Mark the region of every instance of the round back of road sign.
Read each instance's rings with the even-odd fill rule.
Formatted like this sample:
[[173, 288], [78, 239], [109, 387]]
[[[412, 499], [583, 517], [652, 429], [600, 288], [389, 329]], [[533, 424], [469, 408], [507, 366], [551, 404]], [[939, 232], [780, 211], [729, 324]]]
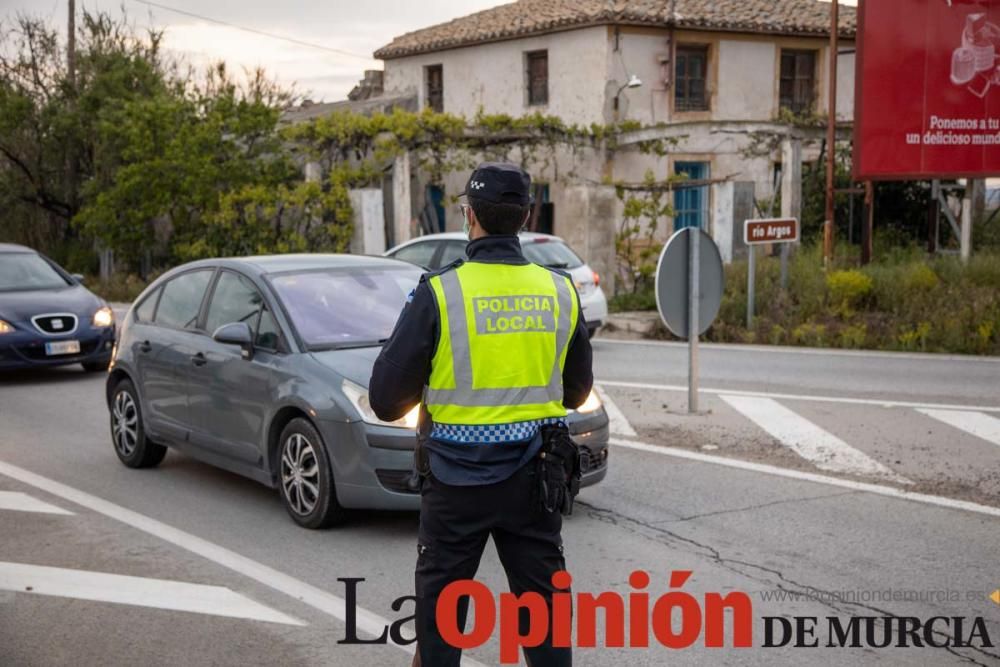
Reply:
[[674, 335], [687, 339], [689, 332], [688, 322], [689, 274], [689, 244], [694, 233], [699, 233], [699, 335], [705, 332], [716, 318], [721, 304], [724, 280], [721, 256], [718, 248], [710, 236], [700, 229], [686, 228], [676, 232], [665, 245], [659, 259], [655, 281], [655, 291], [658, 310], [663, 322]]

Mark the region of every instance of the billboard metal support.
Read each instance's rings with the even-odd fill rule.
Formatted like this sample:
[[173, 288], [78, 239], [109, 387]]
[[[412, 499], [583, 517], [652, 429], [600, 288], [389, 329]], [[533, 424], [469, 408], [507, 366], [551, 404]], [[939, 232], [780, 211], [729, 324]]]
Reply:
[[969, 179], [966, 186], [962, 201], [962, 208], [959, 241], [960, 239], [960, 258], [963, 263], [968, 263], [971, 255], [971, 237], [973, 220], [972, 211], [973, 180]]
[[862, 222], [861, 245], [862, 243], [861, 256], [861, 261], [862, 265], [867, 265], [872, 261], [873, 251], [873, 233], [875, 200], [874, 191], [875, 189], [873, 181], [865, 181], [865, 195], [864, 218]]
[[928, 208], [928, 238], [927, 253], [932, 254], [937, 253], [937, 248], [939, 232], [938, 229], [940, 218], [940, 204], [938, 194], [940, 184], [940, 180], [932, 180], [931, 185], [931, 196]]
[[836, 153], [836, 119], [837, 97], [837, 73], [839, 42], [839, 0], [833, 0], [831, 4], [831, 17], [829, 58], [829, 85], [827, 141], [826, 188], [826, 212], [824, 227], [824, 265], [828, 268], [833, 258], [834, 224], [835, 209], [834, 200]]
[[[940, 210], [944, 214], [953, 234], [956, 239], [961, 240], [961, 231], [959, 225], [959, 221], [954, 212], [948, 199], [946, 188], [941, 186], [940, 181], [934, 181], [934, 188], [935, 196], [939, 204]], [[961, 189], [960, 185], [947, 188], [948, 190]]]

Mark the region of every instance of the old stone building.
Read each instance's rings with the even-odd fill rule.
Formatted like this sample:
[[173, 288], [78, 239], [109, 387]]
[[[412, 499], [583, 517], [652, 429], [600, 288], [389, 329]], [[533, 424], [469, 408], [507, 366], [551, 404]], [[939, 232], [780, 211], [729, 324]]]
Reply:
[[[613, 234], [620, 211], [607, 181], [638, 182], [649, 169], [659, 180], [681, 172], [703, 186], [680, 188], [673, 194], [676, 217], [663, 236], [680, 226], [698, 225], [715, 235], [727, 257], [740, 250], [733, 242], [734, 224], [749, 197], [761, 201], [773, 198], [783, 173], [786, 193], [782, 203], [794, 213], [802, 140], [820, 133], [778, 122], [782, 108], [801, 116], [825, 116], [828, 110], [829, 4], [815, 0], [520, 0], [397, 37], [374, 54], [385, 63], [382, 85], [385, 96], [416, 97], [417, 105], [471, 117], [480, 111], [518, 116], [539, 111], [579, 125], [607, 124], [617, 120], [634, 120], [649, 128], [624, 137], [611, 155], [566, 153], [536, 179], [546, 184], [547, 224], [553, 232], [567, 238], [599, 270], [613, 268]], [[837, 119], [846, 124], [852, 118], [855, 10], [847, 6], [841, 13]], [[416, 183], [410, 190], [416, 210], [425, 206], [425, 198], [460, 192], [463, 178], [457, 174], [445, 184]], [[642, 154], [635, 146], [640, 139], [672, 136], [677, 142], [666, 158]], [[457, 209], [444, 203], [437, 207], [448, 230], [460, 227]], [[815, 158], [816, 147], [806, 142], [805, 159]], [[761, 135], [776, 138], [761, 148]]]

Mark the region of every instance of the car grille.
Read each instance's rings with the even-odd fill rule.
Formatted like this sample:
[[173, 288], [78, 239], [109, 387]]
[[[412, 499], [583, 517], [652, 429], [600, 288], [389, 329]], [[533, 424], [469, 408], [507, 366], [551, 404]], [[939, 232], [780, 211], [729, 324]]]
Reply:
[[70, 314], [49, 314], [32, 317], [32, 322], [39, 331], [46, 334], [55, 335], [69, 334], [76, 330], [77, 326], [77, 316]]
[[595, 454], [587, 446], [580, 446], [580, 461], [581, 473], [587, 473], [599, 470], [607, 465], [608, 453], [607, 447]]

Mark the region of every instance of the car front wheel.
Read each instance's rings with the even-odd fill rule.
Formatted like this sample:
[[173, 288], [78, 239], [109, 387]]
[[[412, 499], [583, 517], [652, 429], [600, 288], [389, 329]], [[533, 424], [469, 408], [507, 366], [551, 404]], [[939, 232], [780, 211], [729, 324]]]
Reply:
[[146, 436], [139, 402], [136, 390], [130, 380], [124, 379], [115, 386], [111, 406], [110, 422], [112, 439], [116, 454], [123, 464], [132, 468], [154, 467], [162, 461], [166, 453], [166, 447], [153, 442]]
[[336, 499], [332, 469], [320, 434], [310, 422], [302, 418], [295, 418], [282, 431], [279, 442], [279, 488], [283, 502], [291, 518], [301, 526], [312, 529], [326, 528], [345, 520], [346, 512]]

